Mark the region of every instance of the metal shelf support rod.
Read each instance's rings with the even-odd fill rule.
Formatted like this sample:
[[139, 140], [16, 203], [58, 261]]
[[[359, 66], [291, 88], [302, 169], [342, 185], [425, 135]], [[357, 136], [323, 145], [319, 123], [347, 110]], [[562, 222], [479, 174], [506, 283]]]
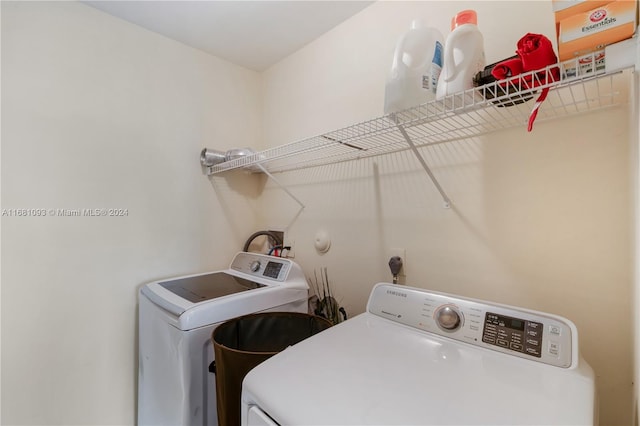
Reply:
[[444, 202], [444, 208], [450, 208], [451, 204], [451, 201], [433, 174], [423, 157], [420, 153], [412, 140], [402, 125], [398, 123], [395, 113], [392, 117], [396, 124], [399, 131], [409, 146], [415, 156], [420, 163], [423, 168], [442, 197]]
[[257, 164], [257, 167], [271, 179], [287, 194], [295, 201], [300, 205], [303, 210], [306, 206], [294, 195], [277, 179], [261, 164]]

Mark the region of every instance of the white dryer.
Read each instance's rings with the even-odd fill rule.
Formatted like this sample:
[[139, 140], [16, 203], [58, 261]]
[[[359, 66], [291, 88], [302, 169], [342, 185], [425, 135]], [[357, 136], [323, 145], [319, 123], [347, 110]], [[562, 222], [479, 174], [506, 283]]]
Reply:
[[146, 284], [141, 288], [139, 296], [139, 368], [138, 391], [138, 425], [217, 425], [215, 376], [207, 370], [214, 358], [211, 338], [214, 328], [227, 320], [246, 314], [271, 311], [307, 312], [308, 285], [300, 267], [291, 260], [258, 254], [241, 252], [237, 254], [227, 270], [174, 278]]
[[374, 287], [369, 299], [366, 312], [287, 349], [253, 369], [244, 379], [242, 401], [242, 425], [446, 425], [524, 425], [585, 425], [597, 423], [596, 392], [593, 369], [579, 356], [577, 331], [573, 322], [558, 316], [409, 287], [380, 283]]

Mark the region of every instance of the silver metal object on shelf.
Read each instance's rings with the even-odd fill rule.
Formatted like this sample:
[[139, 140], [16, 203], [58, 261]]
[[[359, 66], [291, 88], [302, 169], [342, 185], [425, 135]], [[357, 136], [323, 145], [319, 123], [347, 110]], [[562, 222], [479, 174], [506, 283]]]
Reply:
[[205, 167], [210, 167], [221, 163], [226, 161], [226, 157], [225, 153], [221, 151], [204, 148], [201, 152], [200, 159], [201, 165]]
[[201, 164], [204, 168], [203, 172], [208, 175], [211, 175], [211, 168], [217, 165], [238, 160], [242, 160], [248, 163], [243, 169], [253, 172], [261, 172], [265, 174], [270, 178], [295, 201], [304, 209], [306, 206], [261, 164], [251, 159], [257, 155], [251, 148], [237, 148], [229, 150], [225, 152], [204, 148], [201, 152], [200, 160]]

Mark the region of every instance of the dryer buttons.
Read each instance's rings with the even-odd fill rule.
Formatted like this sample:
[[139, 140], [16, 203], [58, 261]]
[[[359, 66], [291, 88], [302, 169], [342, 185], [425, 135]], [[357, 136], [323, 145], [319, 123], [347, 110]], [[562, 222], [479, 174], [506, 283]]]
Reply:
[[542, 341], [543, 323], [508, 316], [490, 312], [486, 312], [485, 321], [482, 338], [482, 342], [508, 349], [538, 358], [542, 357]]
[[558, 357], [560, 353], [560, 345], [558, 342], [550, 341], [549, 340], [548, 352], [550, 355]]

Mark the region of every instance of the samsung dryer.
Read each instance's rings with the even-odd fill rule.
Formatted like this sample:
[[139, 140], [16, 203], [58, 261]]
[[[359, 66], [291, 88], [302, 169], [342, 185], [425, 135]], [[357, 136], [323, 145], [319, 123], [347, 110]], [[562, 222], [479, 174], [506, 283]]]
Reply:
[[139, 293], [139, 368], [138, 391], [138, 425], [217, 425], [215, 383], [215, 376], [207, 370], [214, 358], [211, 338], [214, 328], [227, 320], [246, 314], [271, 311], [307, 312], [308, 286], [301, 268], [289, 259], [242, 252], [236, 255], [228, 269], [219, 271], [168, 279], [143, 285]]
[[375, 286], [370, 296], [366, 312], [331, 328], [281, 352], [253, 369], [244, 379], [242, 398], [242, 425], [248, 425], [522, 425], [588, 425], [597, 423], [596, 391], [593, 370], [579, 355], [577, 330], [573, 322], [558, 316], [409, 287], [382, 283]]

